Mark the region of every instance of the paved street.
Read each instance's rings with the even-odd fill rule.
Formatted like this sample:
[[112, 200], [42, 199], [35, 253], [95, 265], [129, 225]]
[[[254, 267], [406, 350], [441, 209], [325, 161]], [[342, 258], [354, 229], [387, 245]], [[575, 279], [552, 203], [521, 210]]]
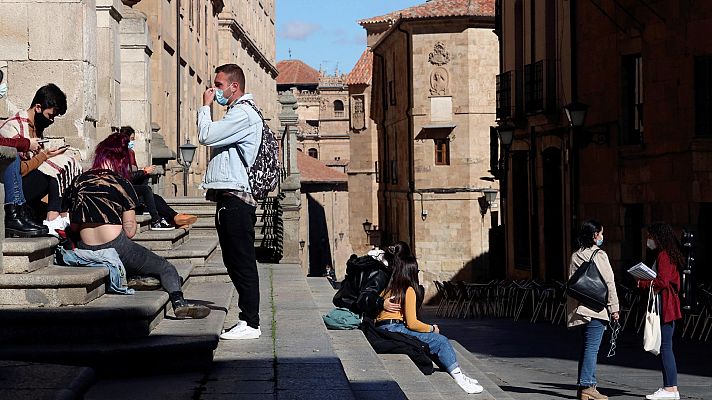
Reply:
[[[533, 324], [527, 321], [466, 319], [468, 320], [435, 318], [433, 309], [427, 309], [425, 319], [430, 322], [438, 323], [446, 336], [458, 341], [472, 353], [477, 366], [505, 391], [517, 399], [535, 400], [552, 399], [575, 399], [575, 388], [580, 335], [561, 326], [553, 326], [546, 322]], [[636, 335], [631, 332], [624, 332], [619, 335], [616, 355], [612, 358], [606, 358], [610, 335], [607, 331], [599, 356], [599, 366], [597, 374], [602, 393], [616, 399], [639, 399], [657, 389], [663, 383], [657, 358], [642, 350], [642, 334]], [[674, 344], [678, 364], [680, 390], [684, 399], [712, 399], [712, 342], [705, 343], [679, 340]]]

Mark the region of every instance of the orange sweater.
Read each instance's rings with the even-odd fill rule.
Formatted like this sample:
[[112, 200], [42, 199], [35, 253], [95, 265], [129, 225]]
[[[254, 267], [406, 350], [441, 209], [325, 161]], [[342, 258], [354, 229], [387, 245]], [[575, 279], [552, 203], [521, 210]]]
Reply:
[[[406, 291], [404, 304], [401, 304], [401, 311], [397, 313], [392, 313], [385, 310], [382, 310], [377, 317], [376, 322], [383, 320], [387, 320], [391, 319], [404, 321], [407, 328], [413, 331], [426, 333], [433, 331], [433, 326], [422, 322], [417, 319], [416, 308], [416, 294], [413, 288], [409, 287]], [[385, 299], [391, 297], [390, 293], [385, 293], [380, 296]]]

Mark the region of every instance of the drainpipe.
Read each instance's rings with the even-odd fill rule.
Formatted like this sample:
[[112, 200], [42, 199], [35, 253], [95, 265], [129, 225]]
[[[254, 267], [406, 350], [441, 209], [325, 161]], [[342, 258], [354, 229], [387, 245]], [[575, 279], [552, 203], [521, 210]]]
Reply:
[[406, 111], [408, 126], [408, 141], [407, 145], [408, 151], [408, 190], [407, 194], [408, 206], [409, 242], [414, 254], [416, 249], [415, 244], [414, 196], [415, 183], [414, 178], [414, 159], [413, 136], [414, 124], [412, 112], [413, 108], [413, 87], [412, 78], [413, 74], [412, 69], [412, 39], [410, 33], [402, 29], [402, 25], [399, 23], [396, 29], [406, 35], [407, 49], [409, 55], [407, 80], [408, 84], [408, 107]]
[[[382, 104], [382, 108], [380, 126], [382, 127], [383, 135], [383, 153], [386, 164], [382, 165], [380, 170], [384, 172], [385, 168], [389, 168], [387, 161], [388, 149], [388, 136], [385, 124], [386, 120], [386, 112], [387, 106], [385, 101], [388, 101], [387, 94], [387, 84], [384, 73], [386, 69], [384, 57], [374, 50], [373, 53], [374, 57], [380, 60], [382, 74], [381, 91], [381, 100], [386, 99]], [[379, 217], [379, 223], [381, 227], [388, 226], [386, 224], [389, 216], [388, 201], [386, 194], [388, 183], [384, 176], [380, 183], [378, 191], [383, 193], [383, 220], [381, 220], [380, 210], [377, 210]], [[378, 152], [377, 157], [381, 162], [380, 155], [381, 154], [380, 147], [382, 146], [378, 146]], [[381, 190], [381, 186], [383, 186], [383, 190]], [[378, 136], [378, 131], [376, 133]]]
[[[176, 48], [175, 52], [176, 56], [176, 134], [176, 140], [175, 149], [177, 157], [180, 157], [181, 125], [181, 46], [181, 18], [180, 16], [181, 0], [176, 0]], [[183, 161], [181, 158], [181, 164]]]
[[[574, 129], [570, 127], [571, 165], [572, 172], [570, 179], [570, 186], [571, 210], [572, 222], [570, 242], [573, 243], [573, 239], [578, 231], [578, 199], [579, 195], [578, 191], [579, 161], [580, 153]], [[578, 98], [577, 71], [578, 71], [577, 50], [577, 1], [569, 1], [570, 13], [570, 48], [571, 92], [571, 102], [577, 102]]]

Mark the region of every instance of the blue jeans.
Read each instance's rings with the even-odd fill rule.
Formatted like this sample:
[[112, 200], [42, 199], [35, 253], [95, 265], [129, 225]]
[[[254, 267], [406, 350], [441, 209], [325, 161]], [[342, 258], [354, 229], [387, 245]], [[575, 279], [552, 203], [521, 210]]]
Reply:
[[677, 370], [675, 357], [673, 351], [673, 335], [675, 327], [675, 322], [674, 321], [664, 324], [661, 323], [661, 341], [660, 358], [662, 367], [663, 381], [664, 387], [670, 387], [677, 386]]
[[596, 371], [598, 351], [602, 340], [603, 334], [606, 328], [605, 321], [597, 319], [593, 319], [582, 328], [583, 340], [581, 354], [578, 365], [578, 385], [582, 387], [590, 387], [596, 385]]
[[457, 362], [454, 350], [446, 337], [438, 333], [423, 333], [410, 330], [403, 324], [396, 323], [394, 324], [389, 324], [378, 327], [378, 329], [394, 332], [401, 333], [412, 336], [425, 343], [428, 344], [431, 353], [437, 355], [441, 367], [445, 368], [448, 373], [452, 371], [459, 366]]
[[14, 161], [6, 168], [3, 178], [5, 198], [5, 204], [23, 205], [26, 201], [24, 195], [22, 184], [22, 177], [20, 171], [20, 160], [17, 156]]

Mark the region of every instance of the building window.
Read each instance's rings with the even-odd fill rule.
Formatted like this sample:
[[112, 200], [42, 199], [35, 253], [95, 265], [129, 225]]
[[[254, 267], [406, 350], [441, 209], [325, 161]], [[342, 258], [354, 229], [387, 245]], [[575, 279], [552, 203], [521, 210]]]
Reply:
[[533, 64], [524, 65], [524, 77], [525, 99], [525, 113], [535, 113], [543, 110], [544, 86], [544, 65], [543, 61], [539, 61]]
[[391, 183], [393, 184], [397, 184], [398, 182], [397, 160], [391, 160], [390, 163], [390, 173]]
[[710, 112], [712, 105], [712, 56], [695, 57], [694, 73], [695, 109], [695, 132], [696, 136], [712, 136], [712, 113]]
[[512, 72], [510, 71], [496, 76], [496, 117], [499, 119], [503, 119], [511, 116], [511, 82]]
[[340, 100], [336, 100], [333, 102], [334, 116], [337, 118], [343, 118], [344, 116], [344, 103]]
[[511, 161], [512, 168], [511, 172], [512, 182], [512, 220], [517, 222], [513, 226], [513, 236], [514, 260], [515, 268], [523, 270], [531, 270], [530, 239], [530, 212], [529, 195], [529, 160], [526, 152], [512, 152]]
[[642, 57], [639, 55], [624, 56], [622, 60], [622, 105], [623, 107], [621, 144], [626, 145], [642, 144], [643, 126], [643, 68]]
[[435, 165], [450, 165], [450, 159], [449, 155], [450, 151], [449, 145], [450, 141], [446, 137], [446, 139], [434, 139], [435, 147]]
[[309, 148], [307, 153], [309, 154], [307, 155], [313, 158], [318, 159], [318, 150], [315, 148]]

